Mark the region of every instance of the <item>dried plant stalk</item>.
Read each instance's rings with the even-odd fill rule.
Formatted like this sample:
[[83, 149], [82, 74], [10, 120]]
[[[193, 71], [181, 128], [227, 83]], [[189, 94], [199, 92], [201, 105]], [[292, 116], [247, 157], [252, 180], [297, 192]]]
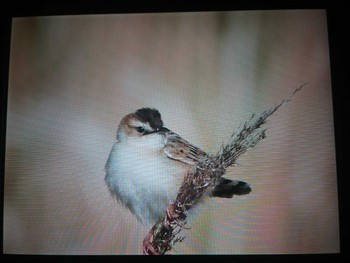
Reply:
[[255, 146], [259, 142], [266, 137], [265, 130], [261, 129], [261, 126], [266, 123], [267, 119], [283, 105], [290, 101], [292, 97], [306, 85], [306, 83], [296, 89], [288, 98], [283, 100], [272, 108], [263, 112], [257, 119], [254, 113], [244, 125], [240, 132], [236, 134], [233, 133], [230, 140], [226, 146], [222, 146], [216, 155], [206, 155], [198, 161], [196, 167], [188, 171], [184, 178], [175, 201], [167, 206], [166, 215], [154, 225], [144, 241], [143, 254], [164, 254], [172, 249], [175, 243], [183, 241], [184, 237], [179, 237], [179, 234], [186, 224], [186, 212], [197, 204], [206, 191], [209, 186], [213, 186], [225, 173], [228, 166], [235, 166], [237, 159], [249, 149]]

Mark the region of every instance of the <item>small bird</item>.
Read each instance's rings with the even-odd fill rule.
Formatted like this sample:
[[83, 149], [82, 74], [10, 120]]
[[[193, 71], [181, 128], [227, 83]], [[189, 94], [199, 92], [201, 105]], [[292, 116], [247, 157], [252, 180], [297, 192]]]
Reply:
[[[207, 155], [204, 151], [190, 143], [164, 126], [159, 111], [152, 108], [141, 108], [135, 112], [127, 115], [122, 119], [118, 127], [117, 134], [117, 139], [112, 148], [105, 167], [105, 181], [111, 194], [122, 204], [127, 208], [144, 224], [153, 224], [163, 216], [167, 208], [167, 204], [175, 200], [176, 196], [186, 172], [194, 166], [200, 157]], [[242, 181], [233, 180], [222, 177], [217, 184], [207, 189], [207, 195], [211, 197], [231, 198], [235, 195], [243, 195], [251, 193], [250, 185]]]

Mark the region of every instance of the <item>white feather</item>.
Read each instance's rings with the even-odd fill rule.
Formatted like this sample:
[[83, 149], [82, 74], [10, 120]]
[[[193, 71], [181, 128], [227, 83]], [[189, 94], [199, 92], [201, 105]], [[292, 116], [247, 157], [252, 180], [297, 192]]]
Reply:
[[166, 205], [175, 199], [186, 170], [188, 166], [176, 161], [167, 158], [164, 152], [164, 139], [162, 135], [156, 134], [151, 134], [146, 136], [129, 138], [120, 142], [116, 142], [113, 147], [106, 165], [106, 175], [105, 180], [112, 194], [121, 202], [135, 214], [137, 218], [145, 224], [153, 224], [166, 212]]

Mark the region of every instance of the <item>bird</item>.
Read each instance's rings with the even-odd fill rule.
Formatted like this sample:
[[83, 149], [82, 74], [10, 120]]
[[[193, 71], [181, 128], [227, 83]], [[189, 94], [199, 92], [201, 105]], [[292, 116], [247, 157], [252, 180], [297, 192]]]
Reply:
[[[195, 166], [197, 161], [207, 153], [164, 126], [160, 113], [157, 109], [145, 107], [123, 117], [118, 126], [116, 140], [111, 149], [105, 168], [105, 182], [112, 196], [132, 213], [143, 224], [148, 225], [156, 223], [164, 215], [168, 204], [174, 201], [186, 173]], [[252, 190], [248, 183], [238, 180], [221, 177], [216, 184], [208, 189], [206, 195], [210, 197], [231, 198], [235, 195], [248, 195]]]

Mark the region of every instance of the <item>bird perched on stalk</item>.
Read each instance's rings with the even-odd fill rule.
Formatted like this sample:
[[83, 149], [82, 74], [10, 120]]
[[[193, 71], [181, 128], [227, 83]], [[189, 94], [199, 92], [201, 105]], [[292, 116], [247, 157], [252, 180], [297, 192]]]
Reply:
[[[145, 224], [154, 224], [157, 220], [163, 216], [168, 204], [175, 199], [180, 186], [186, 172], [194, 166], [200, 157], [207, 155], [204, 151], [190, 143], [164, 126], [159, 111], [151, 108], [142, 108], [133, 113], [126, 115], [121, 121], [118, 127], [117, 136], [117, 140], [114, 144], [111, 151], [105, 167], [105, 181], [111, 193], [117, 200], [131, 211], [136, 216], [138, 220]], [[251, 192], [250, 184], [240, 181], [221, 177], [216, 184], [208, 188], [207, 195], [211, 197], [231, 198], [235, 195], [244, 195]]]

